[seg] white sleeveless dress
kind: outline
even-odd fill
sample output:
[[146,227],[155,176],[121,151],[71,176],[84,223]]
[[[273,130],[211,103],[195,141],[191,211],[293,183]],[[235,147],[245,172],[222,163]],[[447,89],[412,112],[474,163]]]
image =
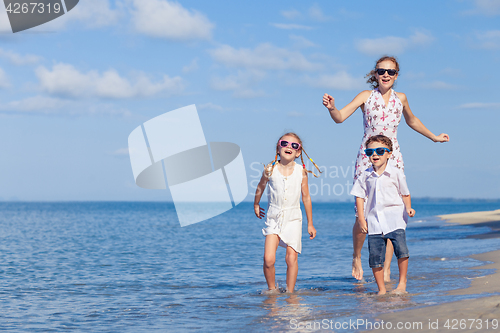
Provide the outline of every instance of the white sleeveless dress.
[[301,253],[302,223],[302,214],[300,206],[301,189],[301,185],[303,177],[303,167],[293,161],[295,165],[292,174],[286,177],[281,174],[277,167],[275,167],[272,174],[269,178],[267,185],[268,193],[268,205],[267,212],[266,227],[262,229],[264,236],[275,234],[279,236],[280,240],[279,245],[283,247],[291,246],[297,253]]
[[355,168],[354,182],[364,170],[371,166],[371,162],[364,152],[366,148],[366,141],[372,136],[381,134],[390,138],[393,145],[393,151],[390,160],[392,165],[404,171],[404,165],[402,156],[397,138],[397,129],[402,117],[403,111],[403,105],[395,91],[391,89],[391,95],[386,107],[383,97],[378,89],[374,89],[367,100],[364,105],[363,119],[364,129],[364,134],[360,148],[357,156]]

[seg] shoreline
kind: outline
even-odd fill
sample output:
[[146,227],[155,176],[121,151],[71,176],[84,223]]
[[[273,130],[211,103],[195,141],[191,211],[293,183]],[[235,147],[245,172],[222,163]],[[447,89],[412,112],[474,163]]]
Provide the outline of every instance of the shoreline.
[[[457,330],[469,332],[477,332],[498,331],[500,327],[500,295],[480,296],[484,294],[500,293],[500,250],[487,252],[475,254],[469,257],[485,262],[490,262],[479,266],[472,267],[467,269],[495,269],[494,273],[483,276],[473,277],[470,287],[448,291],[448,295],[479,295],[475,298],[452,302],[383,314],[376,316],[375,320],[380,322],[391,323],[393,330],[398,322],[409,325],[413,323],[421,323],[421,326],[414,326],[408,331],[429,332],[450,332],[450,330]],[[492,211],[439,215],[438,217],[449,223],[492,228],[488,233],[472,236],[477,239],[500,238],[500,209]],[[492,325],[496,323],[496,330]],[[448,327],[444,326],[448,323]]]

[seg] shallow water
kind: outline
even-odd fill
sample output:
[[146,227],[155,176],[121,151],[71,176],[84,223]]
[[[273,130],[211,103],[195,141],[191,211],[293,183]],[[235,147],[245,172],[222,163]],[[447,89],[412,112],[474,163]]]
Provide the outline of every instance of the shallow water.
[[[87,202],[83,203],[0,203],[0,278],[1,330],[22,332],[35,331],[122,332],[189,331],[200,329],[215,331],[239,330],[261,331],[273,328],[279,331],[292,330],[294,323],[327,320],[344,321],[370,318],[376,314],[392,310],[441,303],[469,297],[445,295],[447,290],[467,287],[471,281],[465,277],[484,275],[489,271],[469,268],[481,263],[466,257],[471,254],[499,249],[498,240],[466,238],[471,235],[487,232],[488,228],[450,225],[437,220],[433,215],[440,214],[498,209],[500,202],[432,202],[414,200],[417,215],[408,226],[407,236],[410,253],[408,295],[380,297],[374,295],[376,287],[367,263],[367,248],[362,249],[366,281],[358,284],[351,276],[351,232],[353,220],[353,203],[322,203],[313,205],[314,221],[319,234],[315,240],[309,240],[304,230],[303,251],[299,258],[299,272],[296,294],[267,294],[262,270],[263,238],[261,231],[264,222],[254,217],[252,204],[244,203],[220,216],[184,228],[180,227],[172,204],[164,203]],[[276,269],[278,284],[285,286],[284,249],[278,248]],[[392,278],[397,280],[397,264],[393,260]]]

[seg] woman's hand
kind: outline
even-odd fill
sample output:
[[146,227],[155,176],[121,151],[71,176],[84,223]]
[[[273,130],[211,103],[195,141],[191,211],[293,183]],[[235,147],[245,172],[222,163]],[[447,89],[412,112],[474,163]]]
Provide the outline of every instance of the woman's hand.
[[335,107],[334,98],[330,95],[325,93],[323,97],[323,105],[330,110],[335,109]]
[[435,140],[433,141],[438,142],[448,142],[449,140],[449,135],[444,133],[439,134],[441,135],[436,136]]

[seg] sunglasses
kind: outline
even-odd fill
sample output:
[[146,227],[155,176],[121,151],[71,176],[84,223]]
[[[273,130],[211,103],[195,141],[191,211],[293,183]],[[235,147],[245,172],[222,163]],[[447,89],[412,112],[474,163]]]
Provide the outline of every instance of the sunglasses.
[[280,140],[279,143],[280,146],[283,147],[288,147],[290,145],[292,149],[296,150],[300,149],[301,145],[300,143],[290,142],[289,142],[285,140]]
[[391,76],[394,76],[398,71],[394,69],[388,69],[378,68],[374,70],[376,71],[378,75],[384,75],[385,71],[386,72]]
[[388,148],[382,147],[378,148],[369,148],[364,150],[366,155],[369,157],[373,155],[374,151],[378,156],[380,156],[384,155],[386,151],[390,153],[391,152]]

